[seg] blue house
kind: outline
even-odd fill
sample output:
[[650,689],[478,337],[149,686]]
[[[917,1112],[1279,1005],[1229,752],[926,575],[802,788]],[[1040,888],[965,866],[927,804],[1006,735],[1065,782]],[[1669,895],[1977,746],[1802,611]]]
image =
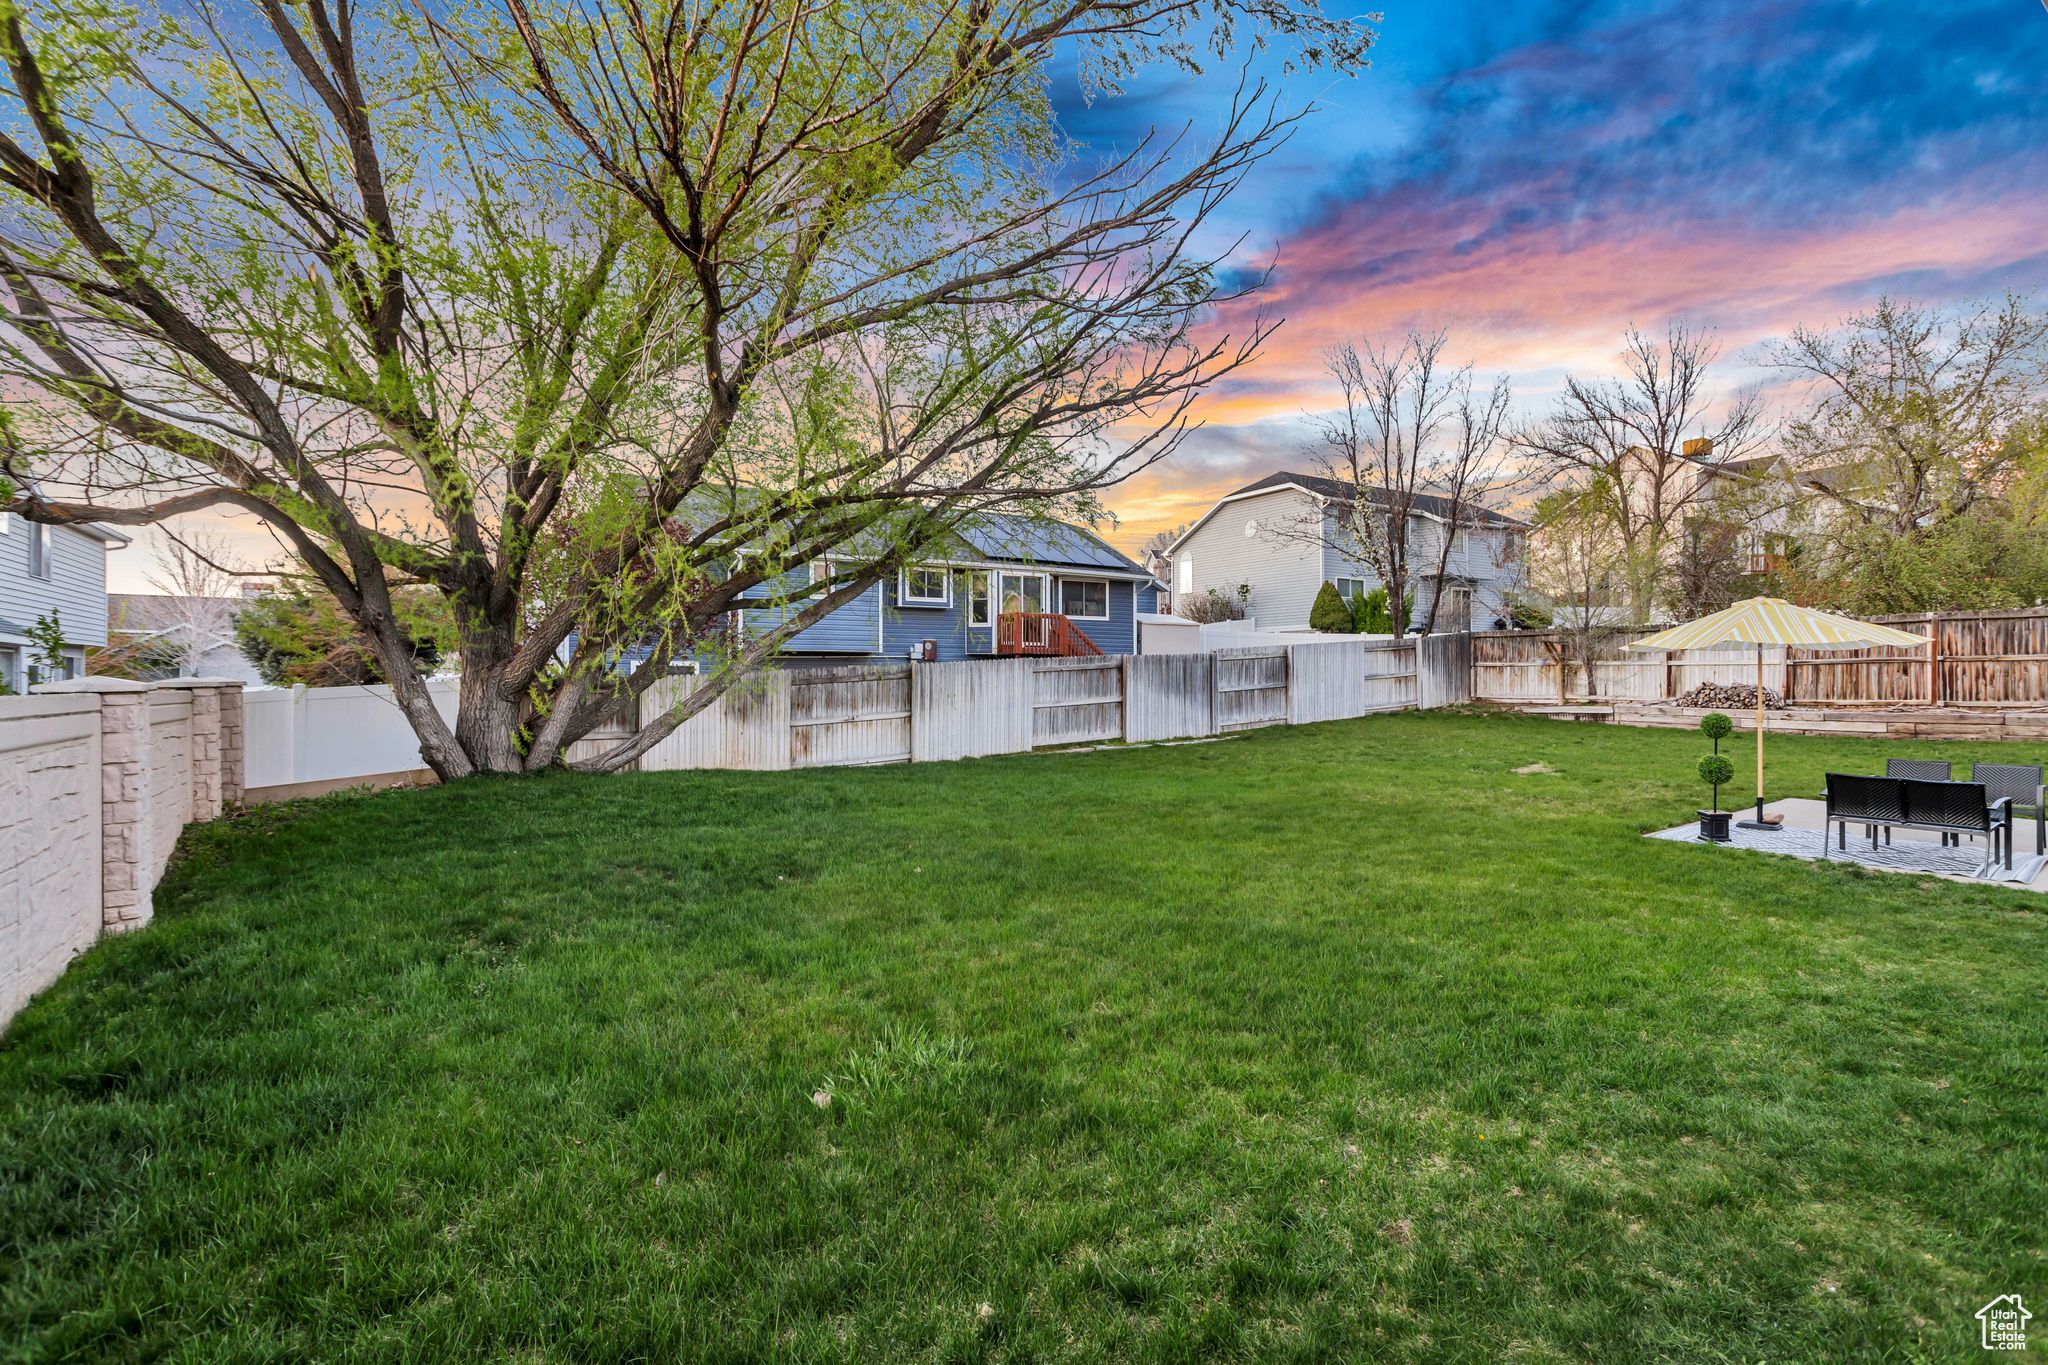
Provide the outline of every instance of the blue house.
[[[1048,526],[992,517],[962,533],[952,553],[901,571],[791,638],[782,649],[789,659],[843,663],[914,659],[945,661],[1001,655],[1135,654],[1137,613],[1155,612],[1164,586],[1143,568],[1086,529],[1063,524]],[[778,604],[765,592],[752,598],[762,604],[738,613],[742,633],[770,628],[800,606]],[[812,567],[814,577],[829,573],[829,561]]]

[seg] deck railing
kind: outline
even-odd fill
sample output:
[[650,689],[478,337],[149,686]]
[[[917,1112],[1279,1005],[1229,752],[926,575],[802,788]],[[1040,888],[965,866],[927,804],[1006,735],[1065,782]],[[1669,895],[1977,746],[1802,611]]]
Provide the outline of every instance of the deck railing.
[[997,655],[1064,657],[1100,656],[1103,651],[1064,614],[1015,612],[998,614],[996,651]]

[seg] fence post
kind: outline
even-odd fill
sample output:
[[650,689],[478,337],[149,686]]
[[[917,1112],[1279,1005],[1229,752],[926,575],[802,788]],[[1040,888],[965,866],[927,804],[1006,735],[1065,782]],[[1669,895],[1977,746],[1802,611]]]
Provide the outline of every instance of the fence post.
[[293,684],[290,694],[291,714],[291,771],[289,781],[295,783],[301,780],[300,775],[307,771],[306,740],[307,714],[309,707],[307,698],[308,690],[306,684]]
[[1928,657],[1929,661],[1929,706],[1937,709],[1942,703],[1942,676],[1941,615],[1937,612],[1929,612],[1927,616],[1929,627]]
[[37,693],[90,693],[99,695],[101,742],[100,794],[101,798],[101,931],[118,932],[144,927],[152,917],[151,778],[152,757],[149,712],[150,684],[103,677],[39,685],[31,690]]

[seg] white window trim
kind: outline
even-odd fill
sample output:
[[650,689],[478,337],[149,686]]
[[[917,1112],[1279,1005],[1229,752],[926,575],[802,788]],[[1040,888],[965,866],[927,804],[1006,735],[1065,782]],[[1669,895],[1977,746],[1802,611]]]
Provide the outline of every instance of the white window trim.
[[30,523],[29,562],[29,576],[39,581],[49,581],[53,579],[54,548],[47,523]]
[[[1362,578],[1347,576],[1339,576],[1333,582],[1342,597],[1349,601],[1364,595],[1370,591],[1368,580]],[[1348,583],[1356,585],[1354,591],[1346,593],[1344,585]]]
[[[1109,582],[1103,579],[1062,577],[1061,581],[1060,596],[1060,613],[1078,621],[1106,621],[1110,620],[1109,599]],[[1064,588],[1068,583],[1083,584],[1097,584],[1103,588],[1103,610],[1101,615],[1085,616],[1065,611],[1065,601]]]
[[1182,557],[1177,565],[1178,581],[1177,591],[1181,593],[1192,593],[1194,589],[1194,563],[1192,555]]
[[935,598],[912,595],[909,589],[909,567],[899,569],[897,592],[898,605],[907,608],[941,608],[950,607],[952,603],[952,574],[946,570],[918,565],[920,571],[936,572],[940,577],[942,586],[941,595]]
[[[990,629],[993,625],[995,603],[994,598],[995,588],[992,571],[971,571],[966,589],[968,597],[968,623],[970,628]],[[982,587],[982,614],[978,619],[975,614],[975,587],[977,583]]]
[[0,512],[0,535],[6,535],[11,534],[14,513],[8,512]]

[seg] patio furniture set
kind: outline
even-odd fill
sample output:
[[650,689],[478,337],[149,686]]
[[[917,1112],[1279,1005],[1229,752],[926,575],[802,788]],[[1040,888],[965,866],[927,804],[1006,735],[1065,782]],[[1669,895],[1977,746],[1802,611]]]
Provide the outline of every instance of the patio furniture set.
[[1826,813],[1821,856],[1827,857],[1826,827],[1835,828],[1840,847],[1846,849],[1846,826],[1860,823],[1876,850],[1880,829],[1887,845],[1894,827],[1939,832],[1943,846],[1959,846],[1963,835],[1987,839],[1986,856],[1978,875],[1990,870],[2003,850],[2003,867],[2012,869],[2014,816],[2031,813],[2036,827],[2036,852],[2048,853],[2048,802],[2044,802],[2043,766],[1972,763],[1968,781],[1954,780],[1950,762],[1929,760],[1890,760],[1884,776],[1828,773],[1825,793]]

